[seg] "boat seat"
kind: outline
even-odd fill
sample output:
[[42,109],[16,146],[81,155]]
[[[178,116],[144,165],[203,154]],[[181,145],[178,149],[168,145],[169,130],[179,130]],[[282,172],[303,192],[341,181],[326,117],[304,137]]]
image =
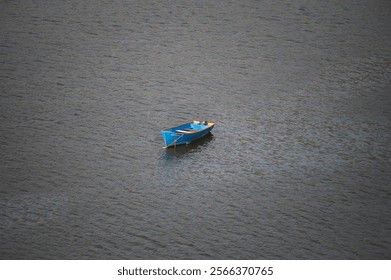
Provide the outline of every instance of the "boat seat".
[[190,134],[198,132],[200,130],[196,130],[190,129],[192,130],[177,130],[174,132],[179,133]]

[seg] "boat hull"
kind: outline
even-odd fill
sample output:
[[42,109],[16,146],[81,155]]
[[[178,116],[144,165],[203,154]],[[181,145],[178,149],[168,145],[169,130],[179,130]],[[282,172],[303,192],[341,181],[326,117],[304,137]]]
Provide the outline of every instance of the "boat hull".
[[188,144],[196,140],[201,138],[210,133],[214,126],[214,123],[201,122],[197,121],[193,121],[193,122],[185,124],[175,127],[160,131],[161,133],[166,145],[164,148],[173,147],[179,145]]

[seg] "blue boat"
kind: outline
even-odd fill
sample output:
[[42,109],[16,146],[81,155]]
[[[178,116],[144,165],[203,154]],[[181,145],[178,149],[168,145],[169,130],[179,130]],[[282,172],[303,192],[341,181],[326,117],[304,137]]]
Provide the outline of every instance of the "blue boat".
[[173,147],[184,144],[188,144],[208,134],[214,127],[215,123],[205,121],[203,122],[195,120],[194,121],[175,127],[163,130],[161,132],[166,145],[164,148]]

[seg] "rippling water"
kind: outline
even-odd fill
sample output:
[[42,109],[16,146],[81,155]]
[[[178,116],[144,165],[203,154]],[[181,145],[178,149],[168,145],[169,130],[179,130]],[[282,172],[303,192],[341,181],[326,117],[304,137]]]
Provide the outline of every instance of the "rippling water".
[[[10,1],[0,0],[0,256],[6,259],[389,259],[391,250],[391,149],[390,100],[391,86],[391,29],[389,23],[391,5],[389,1],[270,1],[173,1],[72,1]],[[191,145],[168,150],[162,149],[161,129],[193,119],[217,121],[213,134]]]

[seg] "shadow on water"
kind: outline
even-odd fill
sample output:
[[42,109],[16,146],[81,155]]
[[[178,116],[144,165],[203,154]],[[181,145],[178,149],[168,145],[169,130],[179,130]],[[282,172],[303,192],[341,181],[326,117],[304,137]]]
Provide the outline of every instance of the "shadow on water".
[[181,145],[174,147],[172,147],[165,149],[163,156],[164,159],[179,158],[183,157],[190,153],[195,152],[198,150],[200,150],[204,147],[205,147],[212,141],[214,137],[212,133],[209,133],[203,137],[202,138],[191,143],[186,145]]

